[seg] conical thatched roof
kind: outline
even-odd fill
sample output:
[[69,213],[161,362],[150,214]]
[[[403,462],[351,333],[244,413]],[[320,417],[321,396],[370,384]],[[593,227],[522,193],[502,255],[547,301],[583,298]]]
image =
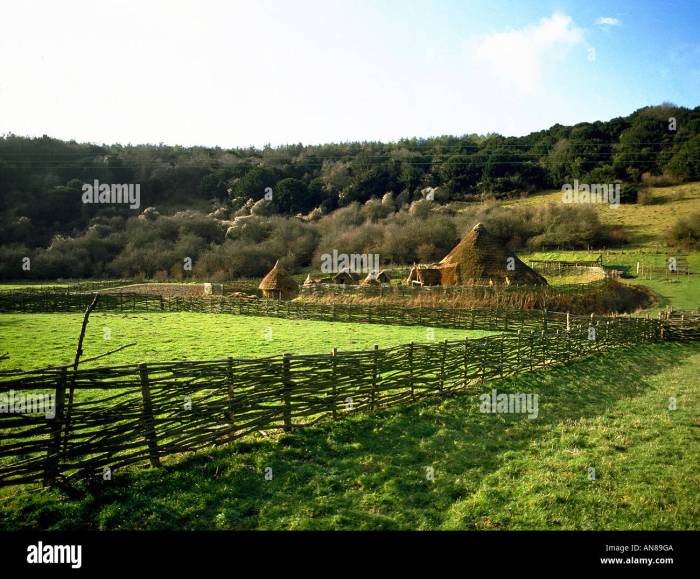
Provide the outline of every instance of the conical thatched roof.
[[443,281],[444,286],[448,280],[450,284],[473,285],[484,285],[488,284],[503,285],[547,285],[546,280],[524,263],[499,240],[488,232],[482,223],[478,223],[473,228],[448,255],[439,262],[438,267],[444,270]]
[[279,259],[277,261],[272,269],[262,280],[258,287],[261,290],[271,292],[277,292],[288,293],[298,291],[298,284],[279,264]]

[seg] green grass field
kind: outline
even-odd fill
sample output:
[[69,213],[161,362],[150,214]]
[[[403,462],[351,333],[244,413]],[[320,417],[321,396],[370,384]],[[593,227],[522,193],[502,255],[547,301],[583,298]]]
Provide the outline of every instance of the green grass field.
[[[438,328],[297,320],[220,314],[180,313],[95,313],[91,315],[84,343],[84,358],[89,358],[133,342],[137,344],[88,365],[111,365],[159,361],[220,359],[227,357],[260,357],[286,353],[305,354],[330,352],[333,347],[343,350],[370,349],[375,343],[382,347],[411,342],[425,342],[488,335],[494,332],[453,330]],[[1,368],[36,368],[48,365],[72,364],[83,317],[83,313],[52,313],[48,314],[0,314],[0,353],[9,352],[10,359],[0,363]]]
[[[700,399],[696,378],[700,370],[700,345],[659,344],[637,348],[553,369],[484,384],[483,389],[537,393],[540,397],[538,416],[480,414],[477,391],[462,394],[442,402],[432,401],[301,430],[292,434],[249,440],[168,462],[163,469],[133,471],[80,488],[81,499],[69,499],[57,489],[0,495],[0,528],[8,529],[418,529],[700,529]],[[669,410],[669,397],[676,397],[676,410]],[[264,478],[267,467],[272,469],[272,481]],[[595,480],[589,480],[589,468],[595,468]],[[433,468],[434,480],[429,480],[427,468]]]

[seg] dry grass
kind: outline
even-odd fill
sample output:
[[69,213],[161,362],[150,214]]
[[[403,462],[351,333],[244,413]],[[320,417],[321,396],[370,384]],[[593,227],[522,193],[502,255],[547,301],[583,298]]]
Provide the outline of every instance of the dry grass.
[[332,293],[322,294],[302,294],[295,300],[307,303],[328,304],[336,303],[353,304],[389,304],[411,306],[467,309],[472,308],[547,309],[551,311],[568,311],[575,314],[584,314],[595,313],[599,314],[631,312],[650,307],[653,302],[652,294],[643,287],[612,282],[608,284],[588,287],[582,286],[582,290],[561,292],[554,288],[509,289],[499,288],[473,288],[467,293],[442,292],[438,289],[404,297],[398,293],[386,293],[380,296],[350,291],[339,294]]

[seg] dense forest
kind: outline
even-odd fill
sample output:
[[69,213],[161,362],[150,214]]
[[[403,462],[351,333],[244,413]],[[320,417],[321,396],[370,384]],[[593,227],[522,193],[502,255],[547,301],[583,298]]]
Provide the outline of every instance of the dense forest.
[[[485,220],[511,247],[581,247],[625,243],[622,232],[600,225],[594,212],[580,207],[552,207],[505,211],[493,201],[558,187],[575,179],[590,183],[623,183],[623,202],[635,202],[638,189],[646,184],[700,180],[700,107],[691,110],[664,104],[605,122],[559,125],[522,137],[465,135],[403,140],[393,143],[371,142],[233,149],[155,145],[100,145],[7,135],[0,139],[0,277],[7,279],[106,276],[181,277],[192,275],[224,279],[262,274],[280,256],[292,270],[308,267],[326,250],[380,253],[383,263],[408,263],[439,258],[475,219]],[[125,204],[83,204],[83,184],[94,182],[140,185],[140,207],[134,210]],[[453,202],[478,202],[457,213]],[[181,268],[185,257],[194,261],[193,271]],[[31,267],[20,268],[24,257],[30,257]]]

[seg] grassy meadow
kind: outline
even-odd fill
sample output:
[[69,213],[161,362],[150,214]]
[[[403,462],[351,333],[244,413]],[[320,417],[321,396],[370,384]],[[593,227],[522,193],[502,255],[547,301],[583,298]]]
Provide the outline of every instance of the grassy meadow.
[[[308,529],[697,529],[700,515],[700,401],[696,378],[700,369],[700,345],[664,344],[640,347],[547,370],[483,384],[482,391],[532,391],[540,396],[538,417],[532,421],[522,415],[486,414],[479,412],[478,390],[441,401],[429,401],[371,415],[358,415],[336,423],[326,423],[289,434],[247,440],[180,459],[170,458],[162,469],[128,471],[107,482],[99,481],[78,487],[78,498],[69,499],[59,490],[37,490],[20,494],[7,489],[0,494],[0,529]],[[669,410],[669,397],[677,399],[676,410]],[[267,467],[272,468],[272,481],[264,478]],[[589,480],[589,468],[595,468],[595,480]]]
[[[382,347],[411,342],[426,342],[480,337],[494,332],[455,330],[414,326],[385,326],[370,324],[280,319],[276,318],[181,312],[165,313],[106,313],[94,312],[90,317],[84,343],[84,358],[89,358],[135,341],[135,345],[102,359],[87,363],[86,366],[127,364],[141,362],[221,359],[227,357],[261,357],[285,353],[306,354],[329,352],[334,347],[343,350],[370,349],[376,344]],[[83,313],[50,313],[46,314],[0,314],[0,353],[8,352],[10,357],[1,367],[27,369],[72,363],[83,317]]]

